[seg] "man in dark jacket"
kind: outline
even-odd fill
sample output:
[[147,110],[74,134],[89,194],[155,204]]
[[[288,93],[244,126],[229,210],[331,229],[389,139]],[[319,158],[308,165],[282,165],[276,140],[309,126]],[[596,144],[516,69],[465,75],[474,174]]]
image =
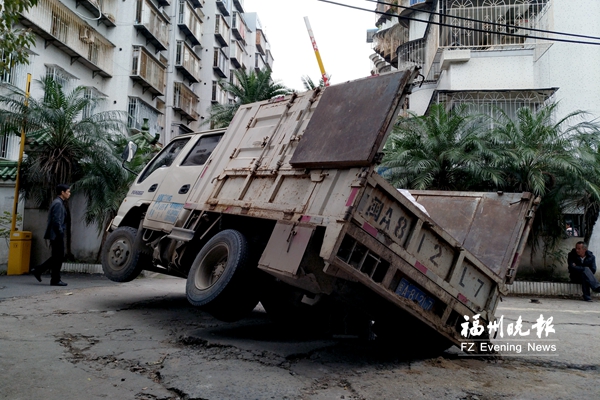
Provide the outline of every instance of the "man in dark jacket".
[[592,301],[590,290],[591,289],[595,292],[600,292],[600,284],[595,277],[596,267],[595,257],[591,251],[587,250],[587,244],[582,241],[576,242],[576,247],[568,255],[568,269],[570,274],[571,282],[582,284],[583,298],[586,301]]
[[64,202],[69,199],[71,194],[69,186],[64,184],[59,184],[56,189],[58,196],[52,203],[49,209],[47,227],[44,235],[44,239],[49,239],[51,248],[51,257],[43,263],[31,270],[31,272],[40,283],[41,281],[41,276],[46,270],[51,269],[51,279],[50,284],[54,286],[67,286],[67,284],[61,281],[60,272],[64,256],[64,240],[65,226],[66,208]]

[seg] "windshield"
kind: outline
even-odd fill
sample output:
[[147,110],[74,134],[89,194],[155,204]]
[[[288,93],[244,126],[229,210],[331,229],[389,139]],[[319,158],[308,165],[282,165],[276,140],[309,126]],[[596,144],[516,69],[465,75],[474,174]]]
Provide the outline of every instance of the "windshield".
[[190,138],[189,137],[183,139],[175,140],[168,144],[151,162],[145,169],[138,179],[138,183],[142,182],[156,170],[162,167],[169,167],[173,162],[176,157],[184,146],[186,145]]

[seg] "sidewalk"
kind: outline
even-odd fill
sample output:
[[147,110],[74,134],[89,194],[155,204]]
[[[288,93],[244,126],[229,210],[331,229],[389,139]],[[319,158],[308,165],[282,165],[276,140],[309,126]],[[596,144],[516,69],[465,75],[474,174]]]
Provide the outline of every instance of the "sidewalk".
[[25,297],[34,296],[58,290],[66,292],[73,290],[92,287],[97,287],[117,285],[117,283],[111,281],[102,275],[98,274],[86,274],[67,272],[61,272],[61,279],[69,285],[65,287],[53,286],[50,285],[50,273],[42,275],[42,283],[38,282],[33,275],[22,275],[0,276],[0,303],[4,300],[16,297]]
[[[581,285],[572,283],[558,282],[540,282],[516,281],[511,285],[507,285],[508,291],[508,295],[515,295],[550,296],[582,296]],[[63,263],[62,272],[65,277],[64,281],[70,284],[67,288],[79,288],[93,286],[102,286],[109,285],[114,283],[103,276],[102,266],[99,264],[71,263]],[[0,276],[0,299],[13,296],[5,294],[10,292],[10,288],[4,288],[6,278],[17,278],[13,282],[17,284],[22,283],[25,288],[31,286],[32,295],[54,290],[58,287],[49,286],[50,275],[48,274],[43,277],[43,283],[38,283],[33,276],[26,275],[18,276]],[[151,277],[155,276],[155,273],[147,272],[141,276]],[[592,292],[592,297],[600,300],[600,293],[596,293]],[[23,295],[18,290],[16,295]]]

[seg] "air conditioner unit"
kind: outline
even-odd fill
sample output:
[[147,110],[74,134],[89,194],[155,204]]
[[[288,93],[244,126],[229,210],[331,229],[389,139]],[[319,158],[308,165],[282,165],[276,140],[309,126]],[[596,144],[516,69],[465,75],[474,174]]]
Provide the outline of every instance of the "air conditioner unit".
[[87,28],[81,28],[80,31],[80,40],[85,43],[93,43],[94,41],[94,37],[92,34],[91,30]]

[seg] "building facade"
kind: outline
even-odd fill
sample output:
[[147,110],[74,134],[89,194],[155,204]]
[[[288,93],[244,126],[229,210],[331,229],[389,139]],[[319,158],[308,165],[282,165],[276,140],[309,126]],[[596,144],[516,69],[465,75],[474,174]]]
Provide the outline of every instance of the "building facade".
[[[34,81],[49,75],[54,77],[66,90],[79,86],[86,86],[86,96],[105,98],[96,110],[86,110],[84,114],[107,110],[125,111],[128,116],[128,126],[132,134],[139,132],[145,119],[149,122],[151,135],[158,133],[163,144],[180,134],[212,128],[208,122],[211,104],[232,102],[218,84],[221,79],[233,82],[235,69],[272,69],[273,59],[268,41],[256,13],[247,13],[241,0],[40,0],[37,5],[21,15],[20,28],[30,28],[37,38],[31,49],[30,65],[17,65],[0,75],[0,88],[10,85],[25,89],[27,72],[32,74],[31,96],[38,99],[42,93],[41,86]],[[14,135],[0,135],[0,212],[11,211],[14,197],[14,186],[20,139]],[[37,211],[28,210],[24,228],[45,224],[45,215],[36,216]],[[84,252],[91,254],[99,242],[93,239]],[[0,265],[6,252],[0,251]],[[21,203],[19,210],[21,214],[25,211]]]
[[[210,128],[205,123],[211,103],[233,101],[225,97],[216,83],[221,79],[232,80],[232,71],[239,68],[272,67],[272,59],[266,38],[255,13],[245,13],[242,0],[133,0],[129,1],[107,0],[40,0],[37,5],[23,14],[21,26],[32,29],[36,36],[29,65],[19,65],[0,76],[0,81],[25,89],[26,74],[31,72],[34,80],[51,74],[65,87],[86,86],[90,96],[105,98],[104,109],[127,111],[129,118],[128,124],[133,133],[140,130],[144,118],[149,118],[150,134],[160,133],[163,144],[179,134]],[[5,139],[0,150],[0,158],[15,159],[18,138]],[[32,97],[40,94],[40,87],[34,83],[31,92]],[[246,14],[251,19],[251,24],[246,23]],[[261,63],[255,62],[257,53]]]
[[596,67],[600,62],[600,47],[596,45],[569,43],[548,40],[554,38],[578,41],[595,41],[590,39],[551,34],[550,31],[600,37],[600,27],[594,20],[600,12],[600,2],[593,0],[583,0],[574,5],[570,0],[400,0],[398,6],[379,4],[377,10],[378,31],[374,36],[373,72],[379,72],[391,69],[404,69],[416,66],[420,67],[424,78],[423,84],[414,90],[408,101],[407,109],[423,115],[432,103],[446,103],[450,107],[465,102],[483,111],[491,111],[495,105],[510,114],[522,106],[536,107],[549,101],[560,101],[557,118],[576,110],[583,110],[591,113],[592,118],[600,116],[600,77]]

